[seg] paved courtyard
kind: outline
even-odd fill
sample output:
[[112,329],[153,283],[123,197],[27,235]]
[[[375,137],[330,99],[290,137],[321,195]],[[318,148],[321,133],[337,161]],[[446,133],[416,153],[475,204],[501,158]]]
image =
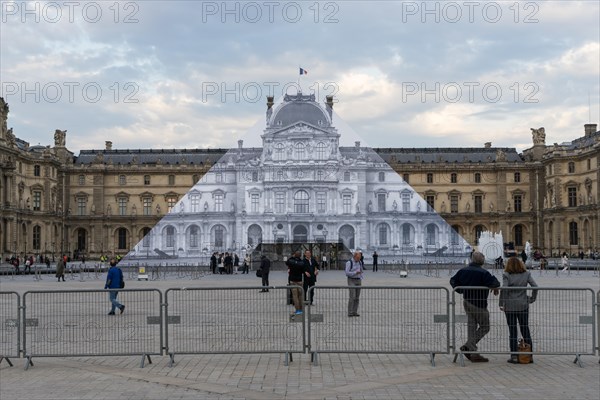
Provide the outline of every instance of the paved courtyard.
[[[507,355],[489,355],[490,363],[457,365],[451,355],[436,355],[436,367],[431,366],[428,355],[334,354],[320,354],[318,366],[311,364],[309,354],[296,355],[288,367],[284,366],[284,356],[276,354],[257,355],[177,355],[175,366],[169,367],[169,356],[152,356],[152,363],[140,368],[140,357],[101,357],[35,358],[33,367],[24,372],[24,359],[14,359],[12,369],[4,360],[0,365],[0,399],[245,399],[482,399],[598,399],[600,391],[600,367],[597,356],[582,356],[584,369],[573,363],[573,356],[537,356],[533,365],[511,365],[506,362]],[[128,280],[126,288],[159,288],[237,286],[256,286],[261,281],[252,274],[248,275],[208,275],[200,279],[172,275],[165,280],[143,281]],[[35,281],[33,276],[0,277],[0,290],[23,293],[30,290],[74,289],[102,289],[104,276],[96,278],[92,274],[58,283],[52,276],[42,276],[42,281]],[[367,273],[364,285],[448,286],[449,271],[440,270],[427,277],[423,270],[404,279],[390,272]],[[540,286],[590,288],[597,292],[600,288],[600,277],[590,272],[562,273],[557,277],[554,271],[545,272],[533,271],[534,276]],[[325,271],[320,276],[319,285],[346,285],[343,271]],[[284,285],[287,279],[283,272],[272,272],[271,285]]]

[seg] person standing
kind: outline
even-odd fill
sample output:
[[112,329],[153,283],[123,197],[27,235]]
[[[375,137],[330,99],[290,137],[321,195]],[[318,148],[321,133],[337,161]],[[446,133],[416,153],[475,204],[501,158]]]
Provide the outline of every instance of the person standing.
[[291,288],[292,296],[292,301],[295,308],[295,315],[303,315],[302,298],[303,279],[305,271],[305,265],[301,257],[301,251],[296,251],[286,262],[288,269],[289,284],[293,287]]
[[345,266],[345,273],[347,277],[348,286],[350,287],[349,291],[348,310],[348,317],[359,317],[358,311],[360,292],[361,291],[360,287],[362,283],[364,268],[363,262],[361,260],[362,254],[358,251],[354,251],[352,260],[348,260]]
[[249,272],[250,258],[250,254],[246,254],[246,255],[244,258],[243,264],[242,267],[242,274],[248,274]]
[[[501,290],[499,300],[500,309],[505,312],[507,322],[509,330],[509,343],[511,355],[507,362],[515,364],[519,363],[517,353],[518,349],[517,344],[517,324],[519,325],[520,331],[523,338],[524,342],[530,345],[533,352],[531,333],[528,325],[529,315],[529,304],[535,302],[537,295],[537,290],[533,290],[531,297],[527,296],[527,291],[524,289],[515,289],[511,290]],[[515,257],[511,257],[507,263],[503,275],[503,287],[516,287],[523,288],[529,286],[534,287],[538,287],[530,272],[526,270],[525,266],[520,260]]]
[[[463,295],[463,304],[467,317],[467,342],[459,349],[464,352],[473,352],[465,355],[466,358],[473,362],[486,362],[490,360],[476,353],[478,342],[489,332],[490,328],[489,315],[487,299],[489,295],[489,289],[458,289],[457,292]],[[472,253],[471,262],[468,266],[461,269],[450,279],[450,283],[453,288],[458,287],[470,286],[477,287],[485,287],[493,289],[494,295],[498,295],[500,283],[495,277],[482,267],[485,262],[485,256],[480,252],[477,251]]]
[[566,252],[563,252],[561,263],[562,267],[563,267],[562,271],[567,271],[569,268],[569,258]]
[[269,287],[269,280],[270,266],[271,264],[269,259],[263,254],[261,257],[261,263],[260,267],[261,271],[261,276],[263,289],[259,292],[269,292],[268,285]]
[[118,267],[115,259],[114,258],[110,260],[110,268],[107,274],[107,277],[104,289],[109,289],[109,299],[111,303],[111,309],[108,315],[115,315],[115,310],[118,308],[121,314],[124,312],[125,306],[117,301],[117,297],[119,292],[118,289],[122,289],[124,286],[124,281],[123,274],[122,270]]
[[378,270],[378,255],[376,251],[375,251],[372,256],[373,258],[373,272],[377,272]]
[[233,272],[233,259],[231,255],[227,252],[225,254],[224,261],[224,265],[226,272],[226,274],[232,274]]
[[216,252],[213,252],[213,253],[210,259],[211,269],[213,274],[216,274],[217,265],[217,261]]
[[65,268],[64,257],[60,257],[57,263],[55,276],[57,277],[57,281],[60,282],[61,278],[62,278],[63,283],[65,281],[65,277],[64,274]]
[[234,273],[237,274],[238,274],[239,264],[239,257],[236,252],[235,254],[234,252],[233,259]]
[[319,273],[319,265],[316,259],[312,255],[311,250],[306,250],[304,255],[305,273],[304,282],[303,286],[305,299],[309,301],[312,306],[314,298],[314,291],[310,291],[310,297],[309,294],[309,289],[315,285],[317,280],[317,276]]

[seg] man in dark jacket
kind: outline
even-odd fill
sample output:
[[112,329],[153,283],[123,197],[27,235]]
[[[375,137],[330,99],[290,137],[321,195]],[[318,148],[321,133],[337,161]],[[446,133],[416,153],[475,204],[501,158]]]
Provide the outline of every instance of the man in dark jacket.
[[109,299],[111,303],[111,310],[107,315],[115,315],[115,309],[119,307],[121,315],[126,307],[117,301],[118,289],[124,288],[123,281],[123,273],[121,269],[117,267],[117,263],[113,257],[110,262],[110,268],[107,275],[107,278],[104,289],[109,289]]
[[233,270],[233,259],[231,255],[227,252],[225,254],[224,261],[223,261],[226,273],[227,274],[232,274]]
[[270,260],[265,256],[267,255],[262,255],[261,258],[261,263],[260,268],[262,272],[261,276],[262,280],[262,284],[263,288],[260,292],[269,292],[268,288],[269,284],[269,280],[270,264],[271,266]]
[[310,291],[310,297],[309,294],[309,288],[315,286],[317,280],[317,276],[319,272],[319,264],[315,258],[312,255],[310,250],[306,250],[305,252],[303,261],[305,265],[305,273],[304,282],[303,286],[305,299],[309,300],[311,305],[313,304],[314,291]]
[[211,257],[210,259],[211,269],[213,274],[216,274],[217,262],[216,252],[214,252]]
[[303,279],[305,271],[305,265],[301,257],[301,251],[297,251],[285,262],[288,268],[289,284],[295,287],[291,288],[292,294],[292,299],[295,309],[295,315],[303,315],[302,306],[303,299],[302,296]]
[[[472,362],[486,362],[490,360],[474,352],[477,350],[477,343],[490,331],[489,315],[487,299],[489,294],[490,289],[458,289],[457,292],[463,294],[463,305],[468,319],[467,342],[459,348],[462,352],[470,352],[464,356]],[[498,295],[499,291],[500,283],[495,277],[482,267],[485,262],[485,256],[480,252],[473,252],[471,258],[471,263],[466,267],[461,269],[450,279],[450,283],[453,288],[458,287],[470,286],[475,287],[485,287],[493,289],[494,295]]]

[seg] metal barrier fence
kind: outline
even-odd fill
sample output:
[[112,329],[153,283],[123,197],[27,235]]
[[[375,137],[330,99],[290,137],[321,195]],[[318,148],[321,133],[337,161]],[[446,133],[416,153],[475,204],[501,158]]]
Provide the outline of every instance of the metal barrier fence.
[[[537,300],[529,306],[528,319],[532,342],[533,355],[575,355],[575,361],[581,366],[580,355],[594,355],[596,350],[595,303],[595,294],[592,289],[567,288],[537,288]],[[477,345],[475,350],[472,343],[468,343],[468,316],[485,326],[485,312],[480,308],[470,310],[469,314],[465,314],[464,302],[458,292],[465,290],[473,290],[474,288],[456,287],[453,292],[452,298],[453,306],[453,350],[460,359],[460,364],[464,365],[463,354],[469,355],[482,353],[495,354],[511,354],[509,343],[509,327],[507,323],[507,314],[500,309],[499,296],[492,295],[489,288],[476,288],[482,290],[483,296],[487,296],[489,317],[489,331]],[[526,290],[531,296],[533,288],[503,287],[499,290],[511,292]],[[478,294],[477,300],[485,298]],[[518,337],[524,336],[520,329]]]
[[318,353],[386,353],[409,354],[429,354],[433,366],[435,354],[448,354],[450,350],[450,324],[449,289],[442,287],[360,287],[358,312],[360,316],[350,316],[349,309],[350,289],[355,291],[356,287],[334,287],[316,286],[309,289],[308,299],[314,294],[314,304],[309,307],[308,320],[308,342],[313,361],[316,366]]
[[146,358],[151,362],[149,355],[162,355],[162,293],[154,288],[145,290],[118,290],[118,301],[126,307],[122,315],[117,309],[116,315],[107,315],[111,305],[109,301],[109,290],[39,291],[26,292],[23,296],[23,353],[27,359],[25,370],[32,364],[32,357],[106,356],[142,355],[141,366]]
[[166,323],[166,349],[173,364],[175,354],[272,353],[285,353],[285,365],[293,353],[304,353],[306,344],[305,333],[305,324],[303,316],[290,316],[293,309],[287,302],[287,294],[291,287],[269,287],[267,292],[262,292],[263,287],[249,287],[221,288],[174,288],[166,290],[165,299],[167,305],[165,313]]
[[18,358],[20,355],[20,340],[21,336],[20,309],[21,304],[19,295],[15,292],[6,292],[2,291],[0,295],[0,363],[4,358],[11,367],[13,365],[9,358]]

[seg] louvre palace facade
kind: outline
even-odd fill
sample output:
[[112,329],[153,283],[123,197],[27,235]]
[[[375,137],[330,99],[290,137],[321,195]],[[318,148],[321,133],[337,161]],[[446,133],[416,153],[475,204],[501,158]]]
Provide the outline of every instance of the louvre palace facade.
[[37,254],[56,255],[62,253],[96,258],[103,254],[152,253],[156,248],[167,254],[189,257],[212,250],[236,250],[263,242],[343,242],[348,247],[385,252],[429,253],[443,247],[458,253],[476,244],[481,231],[503,232],[504,242],[513,242],[519,251],[527,240],[546,254],[589,252],[600,248],[600,135],[595,124],[586,124],[582,133],[574,132],[572,142],[546,145],[544,128],[523,130],[523,134],[532,137],[532,147],[519,154],[514,148],[498,148],[489,143],[473,148],[367,148],[356,142],[354,146],[340,146],[338,133],[332,116],[333,98],[319,105],[313,97],[300,95],[286,97],[277,107],[269,97],[261,148],[244,147],[241,141],[235,149],[113,149],[109,140],[103,150],[82,150],[77,156],[67,148],[67,131],[55,130],[53,145],[31,146],[8,127],[9,106],[0,98],[0,251],[3,259],[11,255]]

